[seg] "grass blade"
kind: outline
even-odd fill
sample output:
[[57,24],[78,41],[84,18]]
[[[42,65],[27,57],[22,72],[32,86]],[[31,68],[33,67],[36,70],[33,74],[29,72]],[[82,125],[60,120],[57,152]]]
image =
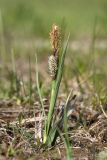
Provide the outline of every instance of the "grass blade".
[[31,105],[32,101],[31,97],[32,99],[32,81],[31,68],[31,60],[29,55],[29,104]]
[[72,152],[71,145],[69,139],[68,133],[67,122],[67,108],[68,102],[72,93],[72,90],[69,94],[67,99],[66,102],[64,109],[64,128],[65,136],[64,141],[66,148],[67,156],[67,160],[71,160],[72,158]]
[[41,93],[39,83],[38,70],[37,59],[37,55],[35,55],[36,63],[36,80],[37,88],[38,92],[41,105],[42,109],[43,116],[45,117],[45,112],[43,102]]

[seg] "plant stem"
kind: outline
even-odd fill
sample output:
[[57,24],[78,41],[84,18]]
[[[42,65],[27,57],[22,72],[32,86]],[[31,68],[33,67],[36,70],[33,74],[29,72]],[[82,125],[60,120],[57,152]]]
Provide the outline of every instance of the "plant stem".
[[48,133],[48,129],[49,131],[50,124],[52,120],[52,115],[54,111],[54,107],[56,102],[56,82],[54,79],[52,82],[52,86],[51,95],[50,106],[47,120],[48,124],[47,129],[47,135]]
[[69,36],[71,35],[69,35],[63,51],[60,58],[58,69],[57,77],[56,79],[52,81],[52,84],[51,97],[49,111],[47,121],[45,128],[44,143],[46,143],[48,137],[51,124],[53,117],[54,110],[56,105],[56,102],[58,94],[61,81],[62,77],[63,70],[65,57],[66,52],[68,44]]

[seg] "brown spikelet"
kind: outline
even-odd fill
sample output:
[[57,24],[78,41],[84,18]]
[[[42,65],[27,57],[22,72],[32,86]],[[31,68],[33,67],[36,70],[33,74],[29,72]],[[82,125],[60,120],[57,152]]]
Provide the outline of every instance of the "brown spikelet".
[[56,78],[57,70],[57,60],[55,56],[53,55],[51,55],[48,60],[48,63],[49,73],[53,80],[54,79]]
[[54,25],[53,24],[52,29],[50,33],[50,40],[52,47],[54,55],[57,54],[60,46],[60,34],[59,27],[56,25]]

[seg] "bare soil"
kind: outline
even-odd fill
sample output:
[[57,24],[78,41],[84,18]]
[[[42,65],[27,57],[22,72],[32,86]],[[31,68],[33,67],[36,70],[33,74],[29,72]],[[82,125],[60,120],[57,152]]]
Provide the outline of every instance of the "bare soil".
[[[4,160],[11,159],[15,159],[17,160],[22,159],[22,160],[26,159],[30,157],[33,159],[39,159],[43,160],[48,159],[56,159],[60,160],[61,159],[65,160],[66,158],[66,151],[63,143],[60,139],[55,145],[55,146],[46,150],[42,147],[35,144],[35,121],[40,121],[39,113],[40,109],[40,105],[38,101],[31,106],[28,105],[30,104],[23,104],[23,103],[19,105],[15,100],[1,100],[0,103],[0,159]],[[107,147],[107,119],[104,115],[104,114],[99,111],[95,110],[91,108],[84,107],[80,107],[80,102],[77,101],[76,105],[75,106],[75,112],[76,114],[71,114],[68,121],[69,131],[69,136],[72,144],[73,152],[73,159],[76,160],[95,160],[100,152],[105,150]],[[46,110],[48,109],[48,100],[44,99],[44,102]],[[34,106],[35,108],[35,115],[36,117],[34,119]],[[21,124],[19,123],[21,118],[22,118]],[[79,119],[77,119],[77,115],[79,116]],[[105,108],[106,110],[106,106],[105,104]]]

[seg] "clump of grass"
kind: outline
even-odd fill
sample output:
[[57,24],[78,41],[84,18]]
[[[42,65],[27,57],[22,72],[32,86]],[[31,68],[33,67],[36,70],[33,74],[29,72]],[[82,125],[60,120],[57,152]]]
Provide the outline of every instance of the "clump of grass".
[[[49,58],[49,67],[50,75],[52,78],[52,87],[51,92],[50,103],[49,110],[46,123],[45,124],[45,130],[43,138],[43,143],[48,145],[48,141],[50,145],[50,140],[51,142],[52,143],[54,139],[55,133],[57,126],[53,124],[57,123],[55,122],[53,122],[54,110],[56,106],[56,102],[58,94],[61,81],[62,77],[63,70],[65,57],[66,52],[68,44],[69,36],[68,37],[67,41],[63,50],[62,53],[61,52],[59,56],[60,39],[60,33],[59,29],[55,24],[52,28],[52,30],[50,34],[52,47],[52,54]],[[50,138],[51,136],[51,140]]]
[[[45,124],[43,136],[43,144],[46,146],[52,146],[55,142],[56,139],[58,135],[60,135],[59,132],[58,132],[61,121],[65,119],[62,118],[64,115],[61,115],[62,117],[59,117],[58,120],[55,120],[54,115],[55,117],[55,111],[56,103],[58,95],[60,85],[62,77],[64,65],[64,62],[67,49],[69,37],[68,35],[67,41],[63,49],[59,49],[61,48],[61,34],[58,26],[55,25],[54,24],[50,33],[50,40],[52,48],[52,53],[49,58],[48,63],[49,68],[49,72],[51,79],[51,93],[49,109],[48,115],[46,116],[43,104],[41,92],[39,84],[38,72],[37,65],[37,55],[36,58],[36,76],[37,88],[39,95],[40,100],[42,108],[41,113],[42,111],[42,114],[45,118],[44,124],[45,122]],[[56,134],[57,132],[58,134]]]

